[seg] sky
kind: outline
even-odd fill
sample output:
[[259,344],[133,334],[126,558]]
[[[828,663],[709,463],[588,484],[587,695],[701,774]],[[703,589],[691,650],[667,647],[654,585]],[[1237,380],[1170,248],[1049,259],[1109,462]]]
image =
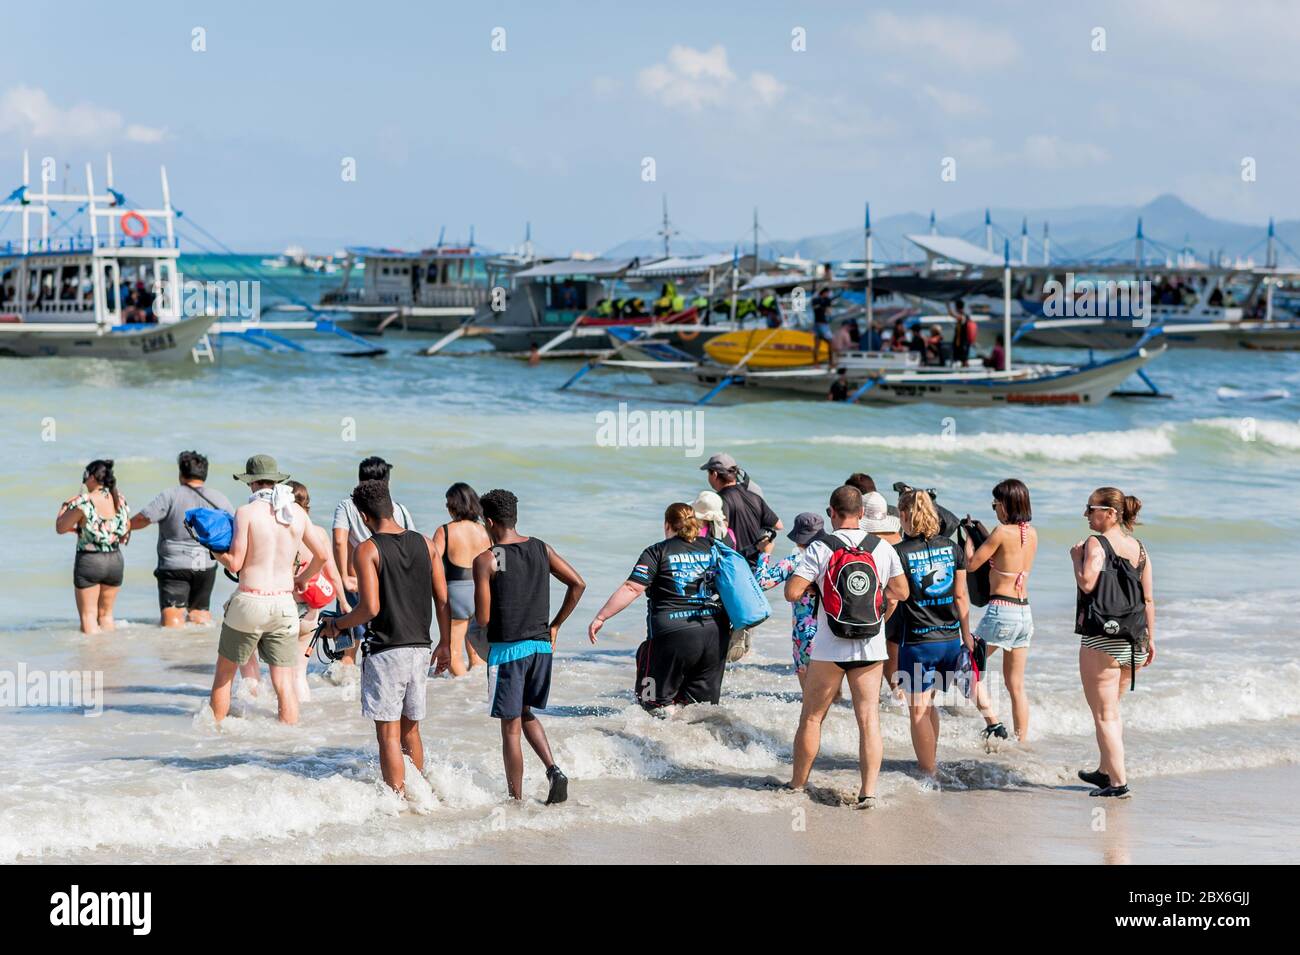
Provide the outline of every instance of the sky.
[[691,3],[663,0],[652,4],[335,2],[65,3],[12,5],[2,27],[17,38],[0,58],[0,196],[19,183],[21,150],[81,172],[90,160],[101,182],[105,152],[112,151],[118,186],[142,206],[158,202],[158,164],[166,164],[175,205],[226,244],[241,251],[275,251],[292,242],[323,253],[347,244],[430,246],[440,233],[502,250],[522,241],[526,221],[544,252],[601,251],[625,240],[654,236],[666,196],[675,228],[690,239],[746,240],[755,206],[766,237],[791,239],[854,227],[867,200],[876,216],[938,209],[939,217],[988,205],[1039,208],[1142,203],[1168,192],[1217,217],[1239,221],[1300,217],[1300,121],[1300,3],[1276,0],[1043,3]]

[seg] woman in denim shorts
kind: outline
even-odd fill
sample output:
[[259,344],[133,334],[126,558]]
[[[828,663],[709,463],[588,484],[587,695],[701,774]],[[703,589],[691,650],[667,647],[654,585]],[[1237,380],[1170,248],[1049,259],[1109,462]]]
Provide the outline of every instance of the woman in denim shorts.
[[[1037,531],[1029,525],[1032,516],[1028,488],[1018,479],[1006,479],[993,488],[993,508],[999,523],[979,549],[973,551],[968,542],[967,573],[973,573],[988,562],[991,594],[986,610],[975,631],[975,637],[986,641],[989,659],[998,649],[1003,650],[1003,679],[1011,698],[1014,732],[1020,741],[1027,740],[1029,711],[1023,678],[1034,627],[1028,597],[1027,580],[1033,566],[1038,542]],[[1008,735],[989,699],[985,683],[981,680],[976,701],[987,724],[983,732],[985,740],[1006,739]]]

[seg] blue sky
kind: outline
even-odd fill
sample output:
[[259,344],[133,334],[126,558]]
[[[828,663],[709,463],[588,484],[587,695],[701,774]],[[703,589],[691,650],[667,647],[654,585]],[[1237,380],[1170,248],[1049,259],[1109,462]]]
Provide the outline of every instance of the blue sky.
[[[119,186],[145,204],[156,202],[158,162],[167,164],[175,203],[233,247],[275,251],[291,240],[323,252],[345,243],[431,244],[443,224],[454,239],[474,225],[478,242],[502,248],[520,240],[526,219],[544,250],[598,250],[654,232],[665,193],[677,227],[689,237],[726,240],[745,236],[756,204],[768,236],[789,239],[853,226],[869,198],[877,215],[937,208],[941,216],[990,204],[1040,208],[1138,203],[1170,191],[1212,215],[1243,221],[1300,216],[1297,178],[1300,3],[1145,0],[1139,3],[734,4],[418,3],[229,3],[26,4],[5,12],[5,32],[20,38],[0,60],[0,187],[18,183],[21,149],[81,168],[112,150]],[[956,160],[956,182],[940,180],[945,156]],[[356,159],[356,182],[341,180],[343,158]],[[193,29],[206,30],[206,52],[192,51]],[[1242,182],[1242,160],[1254,159],[1257,180]],[[655,159],[655,182],[641,178],[645,157]],[[497,27],[505,29],[505,51],[491,49]],[[1094,52],[1096,28],[1105,29],[1105,52]],[[792,49],[795,29],[806,35],[806,50]]]

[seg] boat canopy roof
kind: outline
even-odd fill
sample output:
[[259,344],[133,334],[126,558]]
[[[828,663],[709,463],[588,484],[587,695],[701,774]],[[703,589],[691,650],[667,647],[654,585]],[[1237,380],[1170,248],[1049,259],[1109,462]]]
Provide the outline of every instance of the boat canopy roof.
[[[955,277],[931,277],[916,275],[886,275],[873,278],[873,288],[877,291],[916,296],[943,301],[970,296],[983,295],[996,296],[1002,294],[1002,283],[1000,278],[984,279],[971,279]],[[861,290],[861,281],[853,286]]]
[[414,260],[427,260],[433,258],[466,259],[487,259],[493,257],[494,253],[470,246],[439,246],[416,251],[410,251],[393,248],[358,246],[345,249],[349,255],[362,258],[380,258]]
[[817,276],[798,272],[790,272],[775,274],[766,274],[755,276],[738,289],[744,292],[770,289],[791,288],[818,282]]
[[569,259],[552,261],[533,266],[516,273],[516,278],[531,279],[560,278],[569,277],[618,278],[626,274],[628,270],[639,265],[639,259],[597,259]]
[[631,270],[628,274],[633,277],[666,277],[704,274],[713,269],[732,264],[733,256],[732,252],[718,252],[709,254],[690,256],[673,256],[655,261]]
[[992,267],[1002,267],[1004,263],[1003,257],[957,237],[929,234],[905,235],[908,240],[922,249],[929,258],[940,259],[966,266],[983,268]]

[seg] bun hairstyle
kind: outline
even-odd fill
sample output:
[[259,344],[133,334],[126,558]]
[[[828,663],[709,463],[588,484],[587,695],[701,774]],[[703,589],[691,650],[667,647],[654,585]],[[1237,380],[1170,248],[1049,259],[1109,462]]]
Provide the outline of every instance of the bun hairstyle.
[[88,478],[92,478],[109,492],[113,501],[115,514],[122,506],[122,499],[117,487],[116,478],[113,469],[115,462],[111,459],[96,459],[86,466],[83,476],[83,481]]
[[700,535],[701,523],[694,510],[693,505],[678,502],[668,506],[664,514],[664,521],[671,531],[673,535],[689,543],[695,541]]
[[1090,501],[1114,509],[1118,521],[1126,531],[1131,531],[1138,522],[1137,518],[1143,504],[1137,497],[1125,494],[1116,487],[1105,486],[1096,489],[1090,497]]
[[310,498],[308,490],[306,486],[300,482],[294,480],[290,480],[285,482],[293,491],[294,500],[305,511],[310,511]]
[[900,514],[906,514],[913,533],[927,539],[939,534],[941,527],[940,519],[930,494],[924,490],[909,489],[900,494],[898,506]]

